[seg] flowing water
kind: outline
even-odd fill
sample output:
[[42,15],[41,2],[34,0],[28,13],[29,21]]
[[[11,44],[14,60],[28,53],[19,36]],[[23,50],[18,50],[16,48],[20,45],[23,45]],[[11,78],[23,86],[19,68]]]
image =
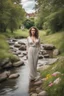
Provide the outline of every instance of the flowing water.
[[[29,89],[29,70],[27,62],[27,60],[24,61],[25,65],[14,69],[11,69],[12,73],[19,73],[20,75],[18,78],[14,79],[9,79],[1,83],[0,84],[0,96],[29,96],[29,91],[28,93]],[[25,41],[26,43],[26,40],[22,39],[23,43]],[[21,59],[21,58],[20,57],[20,59]]]
[[[22,57],[18,57],[22,60],[22,58],[25,64],[24,66],[23,64],[23,66],[11,69],[12,74],[13,73],[17,73],[21,75],[17,78],[15,79],[9,79],[1,83],[0,84],[0,96],[29,96],[29,71],[28,62],[26,58],[26,56]],[[39,60],[38,61],[38,66],[40,63],[40,66],[43,65],[49,64],[55,62],[55,58],[54,60],[50,59],[44,59],[46,58]],[[25,43],[26,43],[26,39],[17,39],[17,41],[15,42],[21,41]],[[17,49],[19,52],[18,48],[14,47],[14,45],[11,45],[15,48],[13,49]],[[12,42],[12,39],[11,40]]]

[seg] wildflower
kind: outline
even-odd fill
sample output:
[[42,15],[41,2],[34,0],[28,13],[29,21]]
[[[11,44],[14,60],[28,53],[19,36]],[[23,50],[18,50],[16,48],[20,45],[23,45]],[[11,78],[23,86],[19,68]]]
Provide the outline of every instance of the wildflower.
[[53,84],[52,82],[48,85],[49,87],[53,86]]
[[61,73],[57,71],[58,72],[55,72],[51,75],[54,76],[56,77],[56,76],[61,74]]
[[49,74],[48,73],[46,77],[47,79],[52,77],[51,76],[50,74]]

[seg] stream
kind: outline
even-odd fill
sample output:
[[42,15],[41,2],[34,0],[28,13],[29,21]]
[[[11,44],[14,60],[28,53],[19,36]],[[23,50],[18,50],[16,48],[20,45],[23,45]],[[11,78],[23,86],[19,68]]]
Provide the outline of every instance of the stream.
[[[9,79],[1,83],[0,84],[0,96],[29,96],[29,73],[28,62],[25,55],[23,57],[19,56],[20,60],[22,59],[23,60],[25,65],[12,69],[11,70],[12,73],[19,73],[20,75],[18,78],[14,79]],[[53,61],[51,59],[47,59],[43,58],[45,59],[39,59],[38,62],[38,66],[40,63],[40,66],[50,63],[50,61]],[[26,39],[18,39],[14,42],[19,42],[20,41],[24,43],[28,42],[27,41]],[[14,47],[14,45],[9,45],[15,48],[14,49],[18,50],[19,51],[17,47]],[[12,43],[12,38],[11,41]],[[24,52],[23,50],[22,52]],[[20,51],[21,53],[21,50]]]
[[[23,66],[17,67],[19,68],[11,69],[12,73],[19,73],[20,75],[18,78],[4,81],[3,83],[0,83],[0,96],[29,96],[28,90],[29,92],[28,88],[29,90],[29,71],[27,61],[26,59],[24,62],[25,65]],[[23,43],[25,41],[26,43],[26,40],[22,39]],[[18,49],[17,47],[16,49]],[[20,59],[21,59],[21,58],[20,57]]]

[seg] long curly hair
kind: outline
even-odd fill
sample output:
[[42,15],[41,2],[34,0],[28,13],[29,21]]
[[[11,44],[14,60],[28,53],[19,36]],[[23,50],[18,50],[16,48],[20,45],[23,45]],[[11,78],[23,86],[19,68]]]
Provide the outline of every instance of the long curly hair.
[[33,28],[32,26],[29,30],[29,35],[32,36],[31,30],[34,29],[35,29],[35,34],[34,35],[37,39],[39,37],[39,33],[37,28],[33,26]]

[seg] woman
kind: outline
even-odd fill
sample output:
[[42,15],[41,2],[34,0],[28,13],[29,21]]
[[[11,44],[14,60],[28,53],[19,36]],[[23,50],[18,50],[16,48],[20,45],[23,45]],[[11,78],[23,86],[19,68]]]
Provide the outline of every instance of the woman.
[[28,61],[30,72],[30,80],[35,80],[35,78],[37,75],[37,66],[38,58],[40,47],[40,41],[38,31],[36,27],[31,27],[29,31],[29,36],[27,38],[27,51]]

